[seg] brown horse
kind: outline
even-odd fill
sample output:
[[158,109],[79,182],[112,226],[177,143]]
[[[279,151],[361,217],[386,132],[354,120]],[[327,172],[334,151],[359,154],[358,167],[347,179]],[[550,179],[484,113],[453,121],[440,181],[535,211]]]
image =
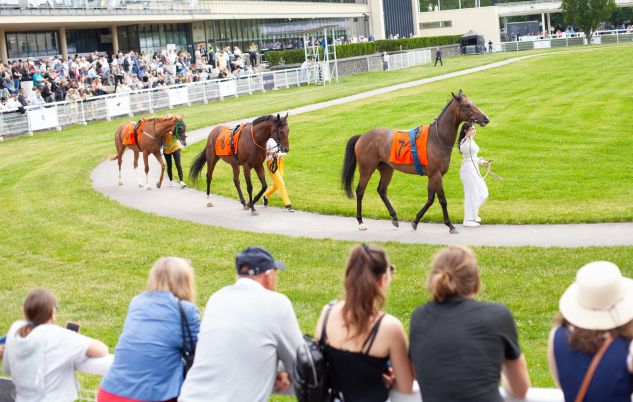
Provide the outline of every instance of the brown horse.
[[[288,115],[281,117],[278,113],[276,117],[270,115],[259,117],[251,123],[244,124],[237,145],[238,155],[216,155],[216,143],[223,130],[228,128],[224,126],[216,126],[209,135],[205,148],[194,160],[191,166],[189,175],[192,180],[196,182],[203,167],[207,164],[206,184],[207,200],[207,207],[213,206],[210,196],[210,186],[217,161],[222,160],[231,165],[233,172],[233,181],[244,209],[250,209],[253,215],[258,215],[254,206],[266,190],[265,171],[263,166],[266,156],[266,144],[271,137],[278,143],[280,152],[289,152],[289,129],[287,121]],[[239,177],[239,166],[243,167],[249,198],[247,205],[242,193]],[[253,189],[250,172],[251,168],[255,170],[262,186],[260,190],[253,199],[252,193]]]
[[[474,105],[461,91],[456,95],[452,93],[452,98],[429,128],[427,148],[428,166],[424,167],[425,174],[428,178],[428,198],[426,203],[418,213],[412,223],[413,230],[417,229],[420,220],[434,201],[436,194],[442,207],[444,222],[449,228],[451,233],[458,233],[449,219],[442,177],[448,170],[453,146],[455,142],[459,125],[463,122],[477,123],[482,127],[489,123],[489,118]],[[399,227],[399,222],[396,213],[387,197],[387,189],[392,177],[394,169],[409,174],[417,174],[414,165],[393,164],[389,160],[393,136],[393,130],[378,128],[361,135],[353,136],[348,140],[341,179],[344,190],[349,198],[353,198],[352,185],[357,163],[359,169],[360,179],[356,188],[357,206],[357,218],[360,230],[366,230],[362,217],[362,201],[365,189],[372,174],[377,168],[380,174],[380,180],[377,191],[389,212],[394,226]]]
[[148,159],[150,154],[154,155],[161,165],[161,172],[160,179],[156,184],[157,188],[160,188],[163,181],[165,166],[161,153],[161,149],[165,135],[171,133],[186,146],[186,126],[184,122],[180,117],[174,116],[168,116],[141,120],[143,129],[139,129],[135,139],[137,144],[131,145],[123,144],[124,136],[127,126],[135,124],[129,122],[123,123],[118,126],[115,132],[115,143],[117,154],[109,157],[110,160],[118,159],[118,167],[119,171],[118,184],[122,186],[121,169],[123,152],[128,148],[132,149],[134,153],[134,168],[139,187],[143,187],[142,181],[138,174],[138,164],[139,152],[143,151],[146,179],[146,189],[151,190],[149,182],[149,166]]

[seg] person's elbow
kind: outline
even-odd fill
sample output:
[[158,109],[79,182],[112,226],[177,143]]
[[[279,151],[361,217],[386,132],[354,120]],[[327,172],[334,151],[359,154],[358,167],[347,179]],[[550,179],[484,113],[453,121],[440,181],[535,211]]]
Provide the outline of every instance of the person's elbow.
[[102,342],[98,340],[92,340],[86,352],[86,356],[90,358],[95,358],[102,357],[106,356],[109,352],[107,345]]
[[531,385],[526,361],[524,355],[521,355],[520,357],[514,360],[506,360],[503,368],[503,372],[505,379],[506,388],[512,396],[518,399],[525,399]]

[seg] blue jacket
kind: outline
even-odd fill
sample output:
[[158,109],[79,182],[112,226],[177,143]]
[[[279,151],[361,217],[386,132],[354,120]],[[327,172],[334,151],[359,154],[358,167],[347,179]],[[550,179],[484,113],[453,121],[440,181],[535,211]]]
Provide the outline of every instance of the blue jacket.
[[[169,292],[145,292],[133,298],[130,304],[124,328],[115,350],[115,356],[113,364],[101,383],[102,389],[117,396],[144,401],[163,401],[178,397],[183,381],[183,364],[181,360],[182,338],[181,322],[177,298]],[[196,343],[200,326],[200,316],[196,306],[184,300],[182,306],[190,326],[194,342]]]

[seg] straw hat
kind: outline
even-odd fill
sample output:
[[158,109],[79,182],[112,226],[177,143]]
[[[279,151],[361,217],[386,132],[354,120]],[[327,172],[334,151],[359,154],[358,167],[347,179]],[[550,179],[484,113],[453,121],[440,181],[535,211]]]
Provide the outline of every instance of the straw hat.
[[580,268],[576,276],[576,282],[569,287],[560,299],[559,308],[565,319],[575,326],[585,329],[594,330],[609,330],[625,324],[633,319],[633,279],[623,277],[619,269],[615,264],[605,261],[594,261]]

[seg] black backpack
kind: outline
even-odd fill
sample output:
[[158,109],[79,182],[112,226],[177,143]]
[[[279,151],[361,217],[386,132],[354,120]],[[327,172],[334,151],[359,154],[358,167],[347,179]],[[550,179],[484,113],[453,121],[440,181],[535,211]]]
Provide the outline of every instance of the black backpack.
[[329,371],[327,357],[325,353],[325,329],[330,312],[336,301],[329,304],[323,321],[321,335],[321,340],[317,341],[308,334],[304,335],[303,340],[297,348],[296,359],[293,374],[293,384],[296,397],[298,402],[320,402],[333,401],[335,396],[339,397],[332,389],[329,378]]

